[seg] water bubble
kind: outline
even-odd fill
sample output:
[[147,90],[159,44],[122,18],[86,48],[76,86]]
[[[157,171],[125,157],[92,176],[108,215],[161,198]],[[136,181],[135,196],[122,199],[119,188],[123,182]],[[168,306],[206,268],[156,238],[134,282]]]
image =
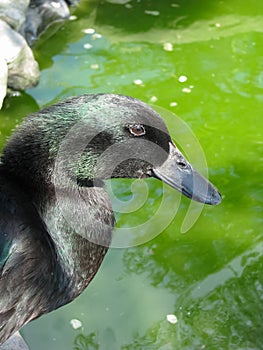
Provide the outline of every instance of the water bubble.
[[86,34],[94,34],[95,33],[95,29],[91,28],[85,28],[87,29],[83,29],[82,32]]
[[98,33],[94,33],[92,36],[93,41],[94,40],[102,38],[102,35]]
[[150,102],[153,103],[157,102],[158,98],[156,96],[152,96],[150,99]]
[[91,63],[90,68],[95,70],[99,69],[99,64],[95,63],[96,64],[92,64]]
[[132,82],[136,85],[142,85],[143,83],[144,82],[140,79],[136,79]]
[[163,44],[163,49],[166,51],[171,51],[169,52],[173,51],[173,44],[169,42]]
[[89,43],[87,43],[83,45],[84,48],[88,50],[92,48],[93,46]]
[[73,329],[78,329],[82,327],[82,322],[80,320],[76,319],[72,319],[70,322],[71,325]]
[[178,321],[177,317],[173,314],[168,314],[166,317],[167,321],[172,324],[176,324]]
[[178,81],[182,83],[187,81],[188,78],[186,77],[188,76],[182,75],[178,78]]
[[189,88],[184,88],[183,87],[182,92],[186,93],[190,93],[192,90]]
[[144,10],[145,14],[151,15],[154,16],[159,16],[160,14],[160,12],[158,11],[145,10],[145,12]]

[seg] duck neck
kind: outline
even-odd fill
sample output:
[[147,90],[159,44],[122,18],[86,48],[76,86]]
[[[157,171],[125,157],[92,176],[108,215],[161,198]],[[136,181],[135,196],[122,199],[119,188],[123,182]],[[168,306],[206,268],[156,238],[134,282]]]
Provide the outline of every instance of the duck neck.
[[50,176],[41,175],[35,182],[33,176],[31,183],[29,178],[21,177],[11,170],[5,164],[1,164],[0,167],[9,179],[12,180],[25,191],[36,208],[46,228],[46,230],[54,246],[56,259],[55,263],[59,265],[59,270],[64,274],[65,280],[70,281],[68,288],[69,292],[69,300],[73,299],[82,292],[92,279],[100,266],[111,242],[112,232],[114,221],[114,215],[109,197],[103,186],[91,187],[92,181],[79,185],[68,178],[63,174],[56,177],[57,181],[55,181],[50,170]]
[[111,240],[114,217],[109,197],[107,193],[103,187],[80,187],[69,182],[67,187],[63,181],[63,186],[56,186],[55,197],[45,203],[41,207],[41,215],[49,233],[55,245],[60,264],[63,268],[65,273],[69,275],[74,284],[74,297],[79,294],[86,287],[97,271],[108,249]]

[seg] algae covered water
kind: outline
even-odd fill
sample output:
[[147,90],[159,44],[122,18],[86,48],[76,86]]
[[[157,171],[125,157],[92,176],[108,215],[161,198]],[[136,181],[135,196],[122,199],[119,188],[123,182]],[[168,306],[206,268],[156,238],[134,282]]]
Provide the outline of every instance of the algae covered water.
[[[207,169],[210,179],[219,189],[223,197],[222,203],[216,207],[191,206],[187,230],[181,229],[189,212],[190,201],[156,180],[148,179],[144,182],[114,180],[109,185],[117,220],[116,237],[128,231],[136,241],[129,241],[110,249],[97,275],[85,292],[72,303],[27,325],[22,332],[31,350],[61,349],[138,350],[263,349],[263,295],[262,160],[263,52],[263,4],[258,1],[161,1],[93,1],[81,1],[70,21],[52,27],[44,35],[33,50],[42,70],[40,84],[35,88],[7,99],[0,114],[1,146],[16,125],[29,113],[71,95],[104,92],[119,93],[135,97],[160,108],[159,112],[182,150],[202,173]],[[138,227],[157,215],[163,204],[164,209],[158,219],[143,232]]]

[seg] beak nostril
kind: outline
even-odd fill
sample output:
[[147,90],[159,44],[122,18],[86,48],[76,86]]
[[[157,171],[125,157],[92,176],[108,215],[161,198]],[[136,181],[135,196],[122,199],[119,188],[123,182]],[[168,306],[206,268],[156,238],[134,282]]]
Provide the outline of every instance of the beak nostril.
[[177,165],[182,168],[186,168],[187,167],[187,163],[185,161],[178,159],[177,161]]

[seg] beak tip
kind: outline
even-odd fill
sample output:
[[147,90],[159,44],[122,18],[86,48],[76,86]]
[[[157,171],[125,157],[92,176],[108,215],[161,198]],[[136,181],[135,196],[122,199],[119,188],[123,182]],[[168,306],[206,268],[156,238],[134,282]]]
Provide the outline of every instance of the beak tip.
[[217,205],[221,203],[222,199],[222,197],[220,193],[215,189],[211,195],[211,196],[208,201],[207,204],[213,205]]

